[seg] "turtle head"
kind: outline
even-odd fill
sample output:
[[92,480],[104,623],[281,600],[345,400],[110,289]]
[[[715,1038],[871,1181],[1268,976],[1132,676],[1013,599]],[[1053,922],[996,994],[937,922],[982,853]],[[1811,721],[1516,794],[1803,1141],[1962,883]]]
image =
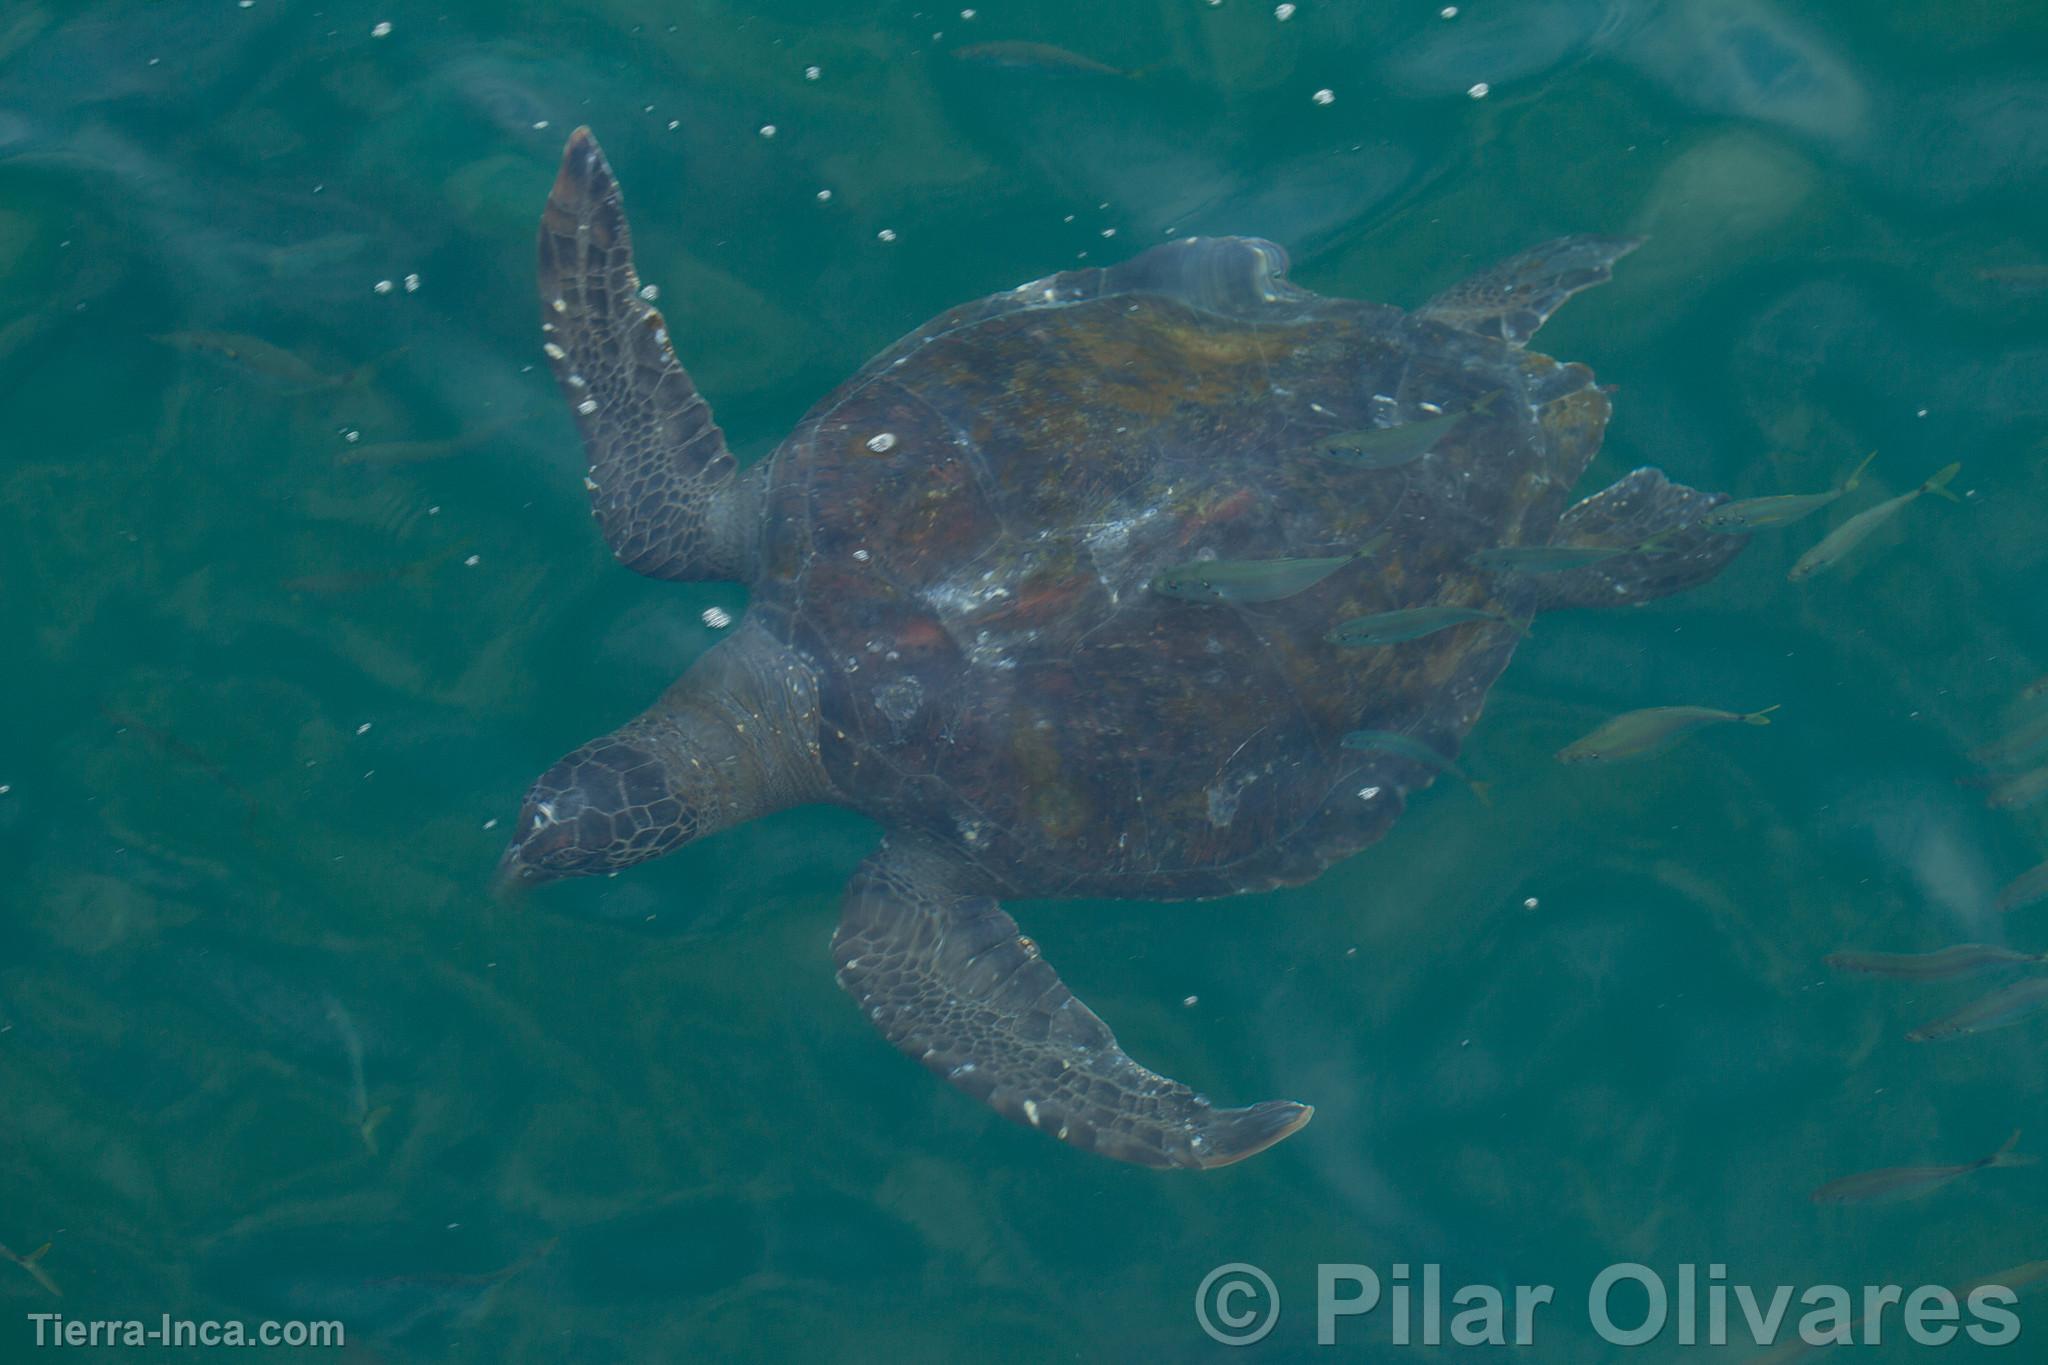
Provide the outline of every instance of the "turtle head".
[[817,691],[810,672],[783,646],[754,631],[746,631],[711,650],[651,708],[630,723],[563,756],[530,787],[523,800],[513,839],[499,862],[499,884],[503,888],[618,871],[740,822],[803,802],[828,799],[830,788],[817,752]]
[[522,803],[514,838],[499,862],[500,885],[509,887],[618,870],[664,853],[694,838],[699,830],[698,803],[675,782],[671,765],[648,735],[635,735],[633,726],[580,747],[556,763],[529,788]]

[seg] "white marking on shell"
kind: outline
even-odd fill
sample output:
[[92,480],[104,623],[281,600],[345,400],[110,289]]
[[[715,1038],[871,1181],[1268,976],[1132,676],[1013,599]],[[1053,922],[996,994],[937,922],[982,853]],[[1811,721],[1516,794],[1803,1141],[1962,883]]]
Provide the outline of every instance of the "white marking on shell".
[[1028,1122],[1035,1127],[1039,1124],[1039,1110],[1036,1102],[1030,1099],[1026,1099],[1022,1102],[1022,1107]]

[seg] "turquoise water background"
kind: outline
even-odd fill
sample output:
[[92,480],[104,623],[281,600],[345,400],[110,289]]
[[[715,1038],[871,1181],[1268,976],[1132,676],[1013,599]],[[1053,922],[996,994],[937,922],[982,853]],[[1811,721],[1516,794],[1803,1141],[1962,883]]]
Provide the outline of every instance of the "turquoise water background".
[[[1851,1171],[1981,1157],[2017,1127],[2048,1151],[2046,1021],[1939,1045],[1903,1036],[1984,989],[1830,977],[1827,953],[1985,941],[2048,950],[2048,906],[1997,914],[1997,888],[2048,854],[2041,809],[1988,810],[1967,753],[2010,726],[2019,688],[2048,669],[2048,7],[2016,0],[1477,0],[1467,5],[1302,3],[1289,20],[1246,0],[839,7],[808,1],[7,3],[0,10],[0,1136],[0,1237],[63,1290],[0,1261],[0,1359],[31,1357],[28,1315],[344,1320],[353,1361],[1180,1360],[1228,1357],[1195,1323],[1194,1286],[1222,1261],[1264,1266],[1285,1304],[1257,1359],[1741,1360],[1756,1353],[1601,1343],[1584,1292],[1610,1262],[1719,1262],[1749,1285],[1955,1284],[2047,1256],[2048,1169],[1987,1171],[1899,1207],[1814,1207],[1811,1190]],[[636,712],[718,636],[702,613],[745,610],[742,586],[657,584],[614,564],[586,516],[573,426],[539,360],[532,236],[564,135],[583,122],[605,139],[679,349],[743,459],[763,456],[815,398],[904,331],[958,301],[1187,233],[1246,232],[1286,243],[1303,286],[1411,306],[1486,262],[1562,232],[1646,232],[1651,242],[1545,328],[1539,346],[1620,386],[1590,491],[1640,463],[1740,496],[1824,489],[1877,449],[1854,500],[1755,543],[1714,585],[1635,613],[1549,615],[1519,652],[1466,750],[1493,803],[1450,781],[1418,796],[1391,838],[1304,888],[1204,904],[1025,903],[1017,918],[1135,1056],[1232,1104],[1286,1095],[1318,1106],[1309,1128],[1255,1161],[1204,1176],[1117,1167],[1003,1122],[896,1055],[834,986],[827,945],[842,883],[879,830],[839,811],[780,814],[628,873],[502,904],[487,883],[523,786],[562,751]],[[1446,1284],[1557,1285],[1528,1350],[1394,1348],[1384,1311],[1314,1347],[1316,1264],[1441,1262]],[[1552,752],[1615,711],[1674,702],[1782,711],[1635,766],[1562,767]],[[1786,569],[1831,524],[1959,458],[1963,504],[1916,503],[1837,572],[1791,585]],[[974,65],[952,50],[999,39],[1053,43],[1128,74]],[[1986,1359],[2041,1359],[2048,1308],[2026,1301],[2027,1339]],[[293,362],[196,346],[199,332],[256,336]],[[1920,1359],[1898,1343],[1842,1359]]]

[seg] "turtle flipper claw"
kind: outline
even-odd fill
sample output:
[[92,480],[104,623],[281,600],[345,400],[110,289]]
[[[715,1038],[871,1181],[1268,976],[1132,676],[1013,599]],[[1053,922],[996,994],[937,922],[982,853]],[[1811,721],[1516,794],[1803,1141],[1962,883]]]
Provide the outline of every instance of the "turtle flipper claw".
[[945,849],[921,838],[892,838],[854,875],[833,945],[839,980],[891,1042],[943,1078],[1004,1115],[1087,1151],[1150,1167],[1203,1169],[1226,1165],[1262,1151],[1302,1127],[1313,1111],[1283,1100],[1223,1111],[1186,1086],[1151,1071],[1125,1055],[1108,1026],[1071,992],[995,899],[971,891],[971,869]]
[[1213,1111],[1202,1134],[1199,1166],[1206,1169],[1228,1165],[1264,1151],[1305,1126],[1314,1113],[1313,1107],[1289,1101],[1268,1101],[1245,1108]]

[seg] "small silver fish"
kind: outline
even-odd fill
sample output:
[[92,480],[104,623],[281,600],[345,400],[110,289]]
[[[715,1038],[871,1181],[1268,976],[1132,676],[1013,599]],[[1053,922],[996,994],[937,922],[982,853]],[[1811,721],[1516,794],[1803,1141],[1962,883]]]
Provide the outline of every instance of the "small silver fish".
[[1404,465],[1428,453],[1469,415],[1469,411],[1450,413],[1382,428],[1371,428],[1316,437],[1313,446],[1324,455],[1365,469],[1385,469]]
[[1484,804],[1490,804],[1488,783],[1474,780],[1455,760],[1410,735],[1386,730],[1357,730],[1345,734],[1340,742],[1343,748],[1358,751],[1381,751],[1395,754],[1451,774],[1464,782]]
[[1283,599],[1310,588],[1346,565],[1375,552],[1389,538],[1384,534],[1373,538],[1353,554],[1327,557],[1232,561],[1224,560],[1197,561],[1164,569],[1148,584],[1152,591],[1177,600],[1210,603],[1261,603]]
[[1811,1194],[1812,1203],[1828,1205],[1879,1205],[1903,1202],[1923,1197],[1970,1173],[1980,1170],[2034,1165],[2038,1158],[2016,1154],[2015,1149],[2021,1135],[2017,1130],[1997,1152],[1978,1160],[1957,1165],[1891,1168],[1861,1173],[1822,1186]]
[[1479,551],[1472,556],[1474,562],[1489,570],[1523,573],[1561,572],[1590,566],[1646,548],[1641,546],[1532,545],[1496,547]]
[[336,463],[345,466],[361,465],[394,466],[431,462],[454,457],[482,446],[526,417],[523,413],[507,417],[453,437],[438,440],[381,442],[347,447],[338,456]]
[[1711,509],[1695,523],[1703,529],[1728,534],[1736,534],[1791,525],[1859,487],[1861,476],[1876,454],[1873,450],[1840,485],[1824,493],[1779,495],[1729,502]]
[[2048,712],[2027,721],[2009,733],[1973,751],[1970,755],[1970,761],[1981,764],[2006,764],[2024,761],[2048,745]]
[[1906,1034],[1910,1042],[1947,1041],[2007,1027],[2048,1006],[2048,975],[2026,978],[1978,1000],[1952,1014]]
[[2009,912],[2038,902],[2048,897],[2048,862],[2044,862],[2023,873],[2002,889],[1996,900],[1996,908],[2001,912]]
[[215,355],[261,377],[279,381],[301,389],[314,390],[337,388],[351,384],[355,372],[336,375],[323,372],[296,355],[254,336],[206,331],[178,331],[153,337],[157,342],[182,351]]
[[1325,637],[1329,642],[1346,647],[1379,646],[1417,639],[1447,628],[1471,623],[1486,622],[1513,626],[1513,622],[1501,615],[1475,608],[1454,606],[1424,606],[1349,619],[1329,632]]
[[1986,805],[1995,809],[2015,809],[2030,805],[2048,794],[2048,765],[1997,780],[1986,795]]
[[21,1267],[44,1289],[56,1297],[63,1297],[61,1290],[39,1263],[53,1245],[47,1242],[26,1257],[13,1252],[0,1244],[0,1257]]
[[1960,469],[1960,463],[1952,463],[1933,475],[1917,488],[1869,508],[1844,522],[1799,558],[1788,575],[1790,581],[1802,581],[1832,566],[1856,548],[1875,531],[1910,503],[1929,493],[1934,493],[1954,501],[1961,501],[1945,487]]
[[1002,40],[968,45],[951,50],[950,55],[955,60],[972,65],[1064,75],[1088,75],[1121,77],[1137,75],[1067,49],[1043,42],[1011,40]]
[[1769,713],[1780,708],[1776,704],[1748,714],[1702,707],[1682,706],[1642,709],[1615,717],[1556,753],[1557,760],[1567,764],[1617,760],[1647,756],[1660,751],[1696,730],[1713,724],[1732,723],[1761,726],[1770,724]]
[[2048,954],[2032,954],[1997,945],[1961,944],[1924,954],[1896,954],[1845,950],[1828,956],[1825,963],[1835,971],[1923,981],[1964,979],[2016,965],[2035,964],[2048,961]]

